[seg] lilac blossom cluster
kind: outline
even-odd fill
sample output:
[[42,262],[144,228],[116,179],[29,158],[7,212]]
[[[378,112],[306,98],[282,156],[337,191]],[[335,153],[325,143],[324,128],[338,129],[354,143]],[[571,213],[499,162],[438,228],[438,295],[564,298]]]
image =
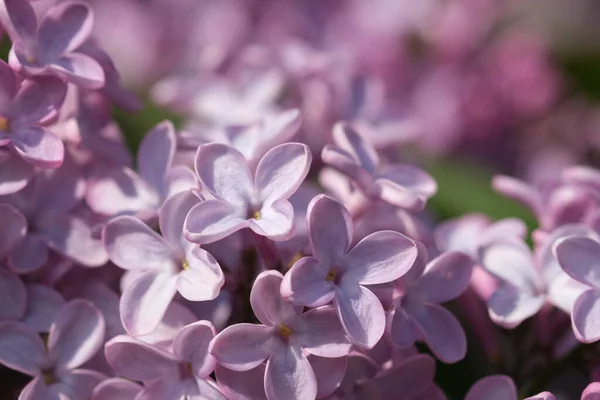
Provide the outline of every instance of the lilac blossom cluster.
[[[436,378],[436,365],[458,363],[476,348],[489,360],[499,360],[509,334],[523,327],[536,344],[524,343],[513,366],[476,381],[466,394],[466,400],[553,400],[559,397],[529,382],[551,383],[535,359],[556,365],[600,338],[600,171],[583,165],[569,165],[541,185],[498,174],[491,183],[497,192],[523,203],[535,216],[539,225],[529,237],[525,223],[515,217],[494,221],[478,213],[436,223],[426,206],[438,190],[437,181],[420,166],[405,161],[398,145],[414,138],[432,141],[429,132],[441,132],[440,146],[458,142],[455,136],[487,124],[508,123],[547,110],[557,89],[540,53],[527,60],[538,73],[529,90],[513,92],[510,85],[524,85],[507,65],[488,60],[490,70],[464,71],[456,68],[478,48],[487,27],[462,26],[475,2],[466,1],[443,9],[438,30],[429,32],[430,51],[445,60],[443,69],[426,74],[407,100],[400,97],[405,84],[393,72],[400,59],[388,59],[396,31],[356,14],[364,10],[354,3],[336,18],[324,9],[331,32],[321,32],[338,51],[345,47],[342,38],[356,28],[382,40],[377,49],[358,38],[341,54],[286,38],[277,59],[262,46],[240,43],[249,23],[230,0],[219,3],[213,17],[235,18],[234,34],[224,39],[201,36],[204,51],[190,70],[203,70],[206,80],[187,79],[183,71],[169,71],[153,88],[155,98],[192,115],[181,132],[169,121],[160,122],[143,136],[134,161],[110,112],[113,105],[133,112],[142,106],[135,96],[121,86],[119,72],[94,35],[95,11],[87,2],[0,0],[0,21],[12,45],[7,62],[0,61],[0,384],[27,376],[22,386],[7,384],[14,391],[0,396],[25,400],[254,400],[367,399],[440,400],[449,398]],[[429,101],[447,101],[441,88],[456,90],[455,73],[472,84],[469,94],[501,98],[513,120],[489,114],[494,106],[477,97],[464,104],[427,108]],[[581,400],[600,399],[600,365],[591,365]],[[291,21],[284,6],[267,20],[273,30],[260,39],[263,46]],[[425,125],[447,120],[421,113],[433,110],[454,117],[458,109],[478,114],[462,116],[460,125]],[[508,64],[517,51],[504,42],[496,57]],[[492,88],[478,73],[499,73],[505,83]],[[389,113],[400,103],[408,107],[403,115]],[[242,60],[231,59],[241,45]],[[287,84],[289,98],[279,96]],[[393,87],[391,96],[379,90]]]

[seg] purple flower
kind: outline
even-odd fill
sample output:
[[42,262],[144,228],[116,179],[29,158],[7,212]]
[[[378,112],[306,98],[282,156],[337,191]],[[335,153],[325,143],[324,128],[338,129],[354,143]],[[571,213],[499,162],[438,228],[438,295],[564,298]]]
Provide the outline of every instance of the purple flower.
[[435,355],[442,361],[448,363],[454,363],[464,358],[467,348],[465,333],[455,316],[439,304],[457,298],[466,290],[469,284],[474,263],[471,257],[459,252],[450,252],[444,253],[426,264],[427,260],[427,254],[424,248],[419,247],[419,256],[410,271],[395,283],[397,289],[400,295],[391,323],[391,337],[396,344],[402,347],[412,346],[418,339],[424,341]]
[[585,343],[600,341],[600,322],[597,317],[600,307],[600,256],[600,243],[597,235],[592,237],[579,235],[561,239],[555,245],[554,250],[560,265],[564,271],[575,280],[584,284],[588,289],[579,295],[575,301],[571,311],[573,331],[578,340]]
[[162,399],[199,398],[213,400],[226,400],[226,397],[222,394],[209,376],[213,372],[216,362],[213,356],[209,354],[208,347],[215,334],[213,325],[206,321],[200,321],[183,327],[173,341],[172,353],[123,335],[118,336],[109,341],[105,346],[106,358],[117,374],[124,376],[130,379],[143,382],[145,386],[144,390],[135,398],[139,400]]
[[121,319],[126,330],[134,336],[150,333],[154,330],[162,318],[169,304],[177,292],[190,301],[202,301],[215,299],[224,283],[224,276],[216,260],[206,251],[187,241],[183,235],[183,223],[187,213],[198,202],[198,198],[192,192],[180,192],[166,201],[160,211],[159,221],[162,237],[138,219],[130,216],[117,217],[108,222],[104,229],[103,236],[104,242],[111,261],[123,269],[137,272],[134,278],[125,288],[120,300]]
[[304,352],[321,357],[334,358],[345,356],[350,351],[350,345],[332,307],[322,307],[302,313],[302,308],[286,302],[278,292],[284,276],[275,271],[265,271],[258,276],[251,291],[250,300],[255,316],[265,325],[258,325],[245,323],[230,326],[217,335],[211,343],[209,350],[221,366],[236,371],[245,371],[258,367],[266,358],[267,362],[264,382],[265,392],[268,399],[316,398],[318,389],[317,378]]
[[336,145],[328,145],[324,147],[321,156],[324,162],[350,177],[365,195],[372,198],[380,199],[396,206],[415,211],[423,210],[428,199],[436,193],[437,187],[436,181],[424,171],[408,164],[394,164],[381,166],[379,157],[375,148],[349,125],[339,123],[334,127],[333,134]]
[[547,302],[569,313],[575,300],[585,287],[572,279],[561,270],[551,250],[554,242],[562,237],[575,234],[582,234],[589,231],[586,227],[575,225],[567,225],[558,229],[545,239],[545,245],[539,248],[537,256],[533,254],[525,242],[521,240],[498,240],[482,247],[480,251],[481,263],[486,270],[502,281],[490,298],[488,304],[490,316],[495,322],[506,328],[514,328],[524,320],[536,314]]
[[591,382],[585,389],[582,394],[581,399],[582,400],[598,400],[600,397],[600,382]]
[[50,249],[79,264],[90,267],[97,267],[105,264],[108,258],[101,241],[93,237],[90,223],[76,212],[82,199],[85,186],[81,171],[70,162],[66,162],[60,168],[41,172],[32,179],[27,187],[16,193],[0,198],[0,202],[10,204],[19,209],[20,213],[27,218],[27,234],[22,236],[22,224],[14,225],[10,234],[13,238],[22,237],[18,244],[12,247],[8,260],[8,267],[19,273],[28,273],[41,268],[48,260]]
[[[465,397],[465,400],[481,400],[485,399],[494,400],[517,400],[517,389],[513,381],[510,377],[502,375],[492,375],[481,379],[472,386]],[[556,400],[556,397],[549,392],[543,392],[536,395],[529,397],[523,400]]]
[[24,284],[18,276],[5,269],[0,269],[0,321],[20,321],[26,324],[30,328],[38,332],[48,332],[50,326],[57,316],[64,303],[62,296],[52,288],[38,284]]
[[90,400],[131,400],[136,398],[136,397],[143,389],[139,384],[122,378],[110,378],[101,382],[95,387]]
[[128,214],[134,213],[143,220],[151,220],[155,218],[163,202],[174,194],[190,189],[197,189],[197,181],[192,171],[182,166],[173,166],[173,159],[176,146],[175,131],[172,122],[164,121],[156,126],[146,134],[139,148],[137,158],[139,175],[131,169],[124,166],[108,170],[103,164],[93,173],[88,184],[86,199],[92,210],[103,215]]
[[11,194],[17,192],[26,186],[29,181],[33,176],[35,172],[35,166],[25,161],[11,151],[0,148],[0,196]]
[[88,399],[97,383],[104,379],[104,375],[94,371],[79,368],[95,354],[102,345],[104,337],[104,321],[99,310],[86,300],[73,300],[65,305],[50,328],[47,343],[43,342],[41,338],[26,326],[18,322],[0,322],[0,363],[35,378],[21,391],[20,400],[59,400],[65,398],[72,400],[83,400]]
[[62,164],[64,155],[64,147],[60,138],[41,126],[55,116],[66,96],[66,84],[61,80],[54,77],[41,77],[19,81],[12,69],[4,62],[0,60],[0,146],[9,146],[22,158],[35,166],[45,168],[57,168]]
[[353,233],[352,221],[349,213],[342,204],[324,195],[319,195],[312,200],[308,207],[307,218],[312,257],[305,257],[297,261],[285,277],[281,289],[282,296],[295,303],[312,307],[322,306],[333,300],[338,316],[347,334],[353,343],[362,347],[371,348],[380,340],[385,328],[385,313],[383,307],[374,293],[363,285],[374,285],[394,281],[406,273],[411,267],[417,256],[417,249],[414,242],[402,234],[391,231],[380,231],[366,237],[350,250]]
[[104,72],[100,64],[91,57],[76,51],[89,38],[94,24],[93,12],[90,6],[82,2],[72,1],[63,2],[49,9],[42,19],[38,22],[34,10],[27,0],[4,0],[10,28],[13,44],[9,57],[10,63],[20,72],[30,75],[44,75],[51,74],[65,79],[77,85],[87,88],[101,88],[105,81]]
[[287,200],[298,188],[308,173],[312,158],[307,146],[297,143],[288,143],[277,146],[268,151],[259,162],[253,179],[247,160],[239,150],[225,145],[214,143],[200,146],[195,161],[196,172],[202,184],[215,198],[203,201],[190,210],[185,222],[185,234],[190,241],[201,244],[215,242],[243,228],[249,228],[255,233],[273,240],[286,240],[293,234],[293,207]]

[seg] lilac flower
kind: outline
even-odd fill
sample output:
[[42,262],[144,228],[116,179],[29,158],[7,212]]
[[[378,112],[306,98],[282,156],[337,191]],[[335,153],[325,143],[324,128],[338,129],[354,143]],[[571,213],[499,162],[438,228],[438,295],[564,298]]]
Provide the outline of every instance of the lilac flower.
[[122,378],[110,378],[101,382],[95,387],[90,400],[131,400],[136,398],[136,397],[143,389],[139,384]]
[[591,382],[585,389],[582,394],[581,399],[582,400],[598,400],[600,397],[600,382]]
[[185,235],[191,241],[197,243],[209,243],[222,239],[243,228],[249,228],[255,233],[273,240],[285,240],[293,234],[293,207],[287,200],[298,188],[308,173],[312,158],[307,146],[297,143],[288,143],[277,146],[268,151],[259,162],[253,179],[248,163],[241,152],[225,145],[215,143],[200,146],[195,161],[196,172],[202,184],[215,198],[203,201],[190,210],[185,222]]
[[17,192],[26,186],[29,181],[33,176],[35,172],[35,166],[25,161],[8,150],[0,148],[0,196],[11,194]]
[[0,101],[0,146],[10,146],[21,158],[37,167],[48,168],[57,168],[63,163],[64,147],[60,138],[53,133],[42,127],[44,123],[55,116],[66,96],[66,85],[60,79],[52,77],[41,77],[20,82],[10,67],[0,60],[0,92],[2,93]]
[[465,333],[455,316],[438,304],[457,298],[466,290],[469,284],[474,263],[471,257],[459,252],[448,252],[442,254],[428,263],[426,251],[420,246],[419,256],[410,271],[394,283],[400,295],[391,323],[391,337],[396,344],[402,347],[412,346],[418,339],[424,341],[435,355],[442,361],[448,363],[454,363],[465,357],[467,346]]
[[267,362],[264,382],[265,392],[268,399],[316,398],[318,388],[315,374],[304,353],[309,353],[320,357],[335,358],[345,356],[350,351],[350,344],[331,307],[321,307],[302,314],[302,308],[288,303],[280,296],[279,291],[283,276],[275,271],[265,271],[258,276],[251,291],[250,300],[255,316],[265,325],[239,324],[230,326],[217,335],[211,343],[209,351],[223,367],[236,371],[245,371],[259,366],[266,358]]
[[379,157],[375,148],[350,126],[339,122],[334,128],[333,135],[337,146],[329,145],[324,147],[321,156],[324,162],[350,177],[366,196],[383,200],[393,205],[418,212],[423,209],[428,199],[437,192],[437,183],[425,171],[407,164],[393,164],[381,167]]
[[0,269],[0,321],[20,321],[26,324],[31,329],[38,332],[48,332],[50,326],[57,316],[64,303],[62,296],[52,288],[38,284],[24,284],[18,276],[5,269]]
[[[480,400],[484,399],[489,400],[517,400],[517,389],[511,378],[503,375],[492,375],[481,379],[472,386],[465,397],[465,400]],[[543,392],[536,395],[529,397],[523,400],[556,400],[556,397],[549,392]]]
[[488,304],[490,316],[495,322],[506,328],[514,328],[524,320],[536,314],[547,302],[569,313],[575,300],[585,287],[572,279],[567,274],[563,273],[551,251],[553,243],[562,237],[575,234],[582,234],[589,231],[586,227],[575,225],[567,225],[558,229],[545,239],[545,245],[539,248],[538,254],[534,255],[524,241],[510,240],[498,240],[480,248],[480,258],[484,268],[502,281],[489,300]]
[[76,212],[82,198],[85,184],[78,168],[70,162],[57,169],[37,174],[23,190],[0,198],[0,202],[8,203],[19,209],[20,213],[27,218],[27,235],[22,236],[22,227],[12,231],[13,237],[23,236],[16,246],[12,246],[8,260],[8,267],[19,273],[33,272],[46,264],[51,249],[79,264],[90,267],[97,267],[105,264],[108,258],[101,241],[93,238],[91,226],[88,221]]
[[21,391],[20,400],[59,400],[65,398],[72,400],[83,400],[88,399],[97,383],[105,378],[99,372],[78,368],[93,356],[102,345],[104,336],[104,321],[100,312],[89,302],[82,300],[73,300],[65,305],[50,328],[47,344],[25,325],[18,322],[0,322],[0,363],[35,378]]
[[38,22],[34,10],[27,0],[3,0],[6,10],[13,42],[13,46],[9,56],[10,64],[19,71],[29,75],[44,75],[51,74],[65,79],[77,85],[88,88],[99,88],[103,86],[105,81],[104,73],[100,64],[91,57],[77,51],[80,46],[87,40],[91,33],[94,23],[93,11],[89,5],[76,1],[69,1],[63,2],[49,9],[42,19]]
[[192,301],[202,301],[214,299],[218,294],[224,282],[224,276],[217,262],[209,253],[187,241],[183,235],[183,223],[187,213],[199,200],[192,192],[181,192],[166,201],[160,211],[159,220],[162,237],[153,231],[140,220],[130,216],[123,216],[112,219],[104,228],[103,239],[111,261],[121,268],[137,272],[134,278],[125,288],[120,300],[121,319],[126,330],[133,335],[142,335],[152,332],[161,320],[169,304],[177,292]]
[[600,324],[596,315],[600,306],[600,280],[597,273],[600,269],[600,243],[597,236],[584,236],[580,235],[563,238],[555,244],[554,251],[562,268],[569,276],[589,288],[579,295],[575,301],[571,311],[573,331],[578,340],[585,343],[591,343],[600,340]]
[[310,243],[313,256],[300,259],[286,275],[281,288],[282,297],[295,303],[312,307],[321,306],[333,301],[338,316],[347,334],[355,345],[371,348],[380,340],[385,328],[385,313],[380,301],[365,285],[374,285],[393,281],[404,275],[411,267],[417,256],[417,249],[414,242],[402,234],[391,231],[380,231],[366,237],[350,250],[353,233],[352,221],[349,213],[342,204],[324,195],[318,195],[309,204],[307,215]]
[[197,182],[192,171],[182,166],[173,166],[173,160],[176,144],[175,132],[172,123],[168,121],[164,121],[148,132],[140,145],[137,156],[139,175],[128,167],[122,167],[111,169],[101,166],[92,175],[88,184],[86,199],[92,210],[101,214],[112,216],[118,214],[135,214],[143,220],[151,220],[155,218],[165,200],[174,194],[185,190],[197,188]]
[[145,389],[135,398],[139,400],[150,399],[163,399],[198,398],[214,400],[226,400],[226,397],[222,394],[209,376],[214,369],[216,361],[208,352],[209,345],[215,334],[214,327],[208,321],[199,321],[182,328],[174,339],[172,352],[165,351],[124,335],[115,337],[105,345],[105,353],[108,361],[117,374],[124,376],[130,379],[144,382]]

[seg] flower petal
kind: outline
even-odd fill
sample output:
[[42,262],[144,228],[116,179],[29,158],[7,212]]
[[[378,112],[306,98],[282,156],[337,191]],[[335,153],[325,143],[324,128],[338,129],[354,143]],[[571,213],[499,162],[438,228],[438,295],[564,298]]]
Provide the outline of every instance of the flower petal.
[[168,169],[165,175],[162,189],[161,191],[163,198],[167,199],[178,193],[191,190],[192,189],[199,189],[199,184],[193,171],[187,167],[178,165]]
[[40,168],[57,168],[62,164],[64,156],[64,146],[62,140],[57,136],[49,131],[39,127],[19,127],[12,135],[12,145],[16,152],[25,160]]
[[53,116],[62,105],[65,99],[67,92],[67,86],[64,81],[56,77],[50,76],[41,76],[34,79],[24,81],[21,85],[11,105],[9,115],[14,125],[19,127],[37,125],[41,122]]
[[60,375],[59,382],[51,386],[51,391],[58,393],[60,398],[75,399],[89,399],[95,387],[107,377],[99,372],[83,369],[77,369],[64,372]]
[[348,252],[353,235],[353,227],[351,215],[345,207],[339,202],[325,195],[317,195],[311,201],[308,206],[307,213],[307,219],[312,255],[326,264],[330,264],[337,260]]
[[502,175],[495,175],[492,180],[492,186],[495,191],[505,196],[520,202],[531,210],[536,216],[540,217],[543,212],[543,200],[539,192],[532,186],[518,179]]
[[280,293],[280,286],[284,277],[277,271],[265,271],[258,275],[253,285],[250,295],[250,302],[255,315],[262,324],[269,326],[277,326],[285,320],[292,319],[297,316],[302,312],[302,306],[295,306],[283,299]]
[[351,343],[346,337],[345,332],[341,324],[336,315],[335,308],[328,306],[307,311],[299,316],[290,327],[294,333],[293,338],[294,343],[299,343],[303,349],[314,355],[321,357],[341,357],[347,355],[351,348]]
[[186,257],[188,268],[180,271],[177,283],[177,288],[180,294],[189,301],[201,301],[212,300],[216,298],[225,282],[224,275],[218,263],[213,256],[204,250],[198,247],[190,247]]
[[12,251],[9,257],[8,262],[9,268],[19,274],[32,272],[39,269],[45,265],[48,259],[48,248],[46,243],[42,236],[38,234],[34,234],[28,233]]
[[178,372],[179,362],[173,355],[168,352],[151,345],[142,342],[134,338],[123,335],[119,335],[105,344],[105,353],[107,361],[117,374],[121,375],[133,380],[145,381],[149,381],[160,377]]
[[265,204],[260,211],[261,216],[258,220],[253,218],[248,220],[248,226],[256,233],[260,235],[265,236],[272,240],[277,241],[287,240],[293,235],[294,213],[293,207],[289,201],[285,200],[278,200],[269,205]]
[[126,287],[121,296],[119,307],[122,323],[127,332],[134,336],[144,335],[150,333],[157,327],[164,315],[177,290],[177,275],[150,270],[142,273],[138,276]]
[[28,375],[33,376],[39,375],[44,362],[46,358],[45,347],[41,339],[35,332],[25,325],[19,322],[10,321],[0,322],[0,364]]
[[137,218],[126,216],[121,216],[113,219],[106,224],[103,231],[103,240],[107,251],[111,261],[121,268],[129,270],[130,269],[165,271],[175,271],[179,268],[175,261],[172,248],[168,245],[164,239]]
[[554,250],[561,268],[574,279],[581,282],[596,288],[600,288],[600,243],[587,237],[581,236],[568,237],[558,241],[555,245]]
[[198,149],[195,160],[195,166],[196,172],[203,186],[208,190],[217,198],[226,201],[239,207],[245,208],[250,201],[254,190],[254,184],[248,164],[242,153],[236,149],[223,144],[211,143],[212,144],[201,145]]
[[[14,41],[23,40],[27,42],[34,40],[38,25],[36,16],[33,8],[29,2],[24,2],[20,0],[4,0],[4,4],[10,24],[7,24],[6,28],[12,35],[11,39]],[[10,31],[14,29],[14,33]]]
[[234,371],[226,368],[218,364],[215,370],[216,377],[220,388],[227,397],[232,400],[267,400],[264,386],[265,364],[260,364],[255,368],[245,371]]
[[513,381],[508,376],[500,375],[492,375],[479,380],[472,386],[465,397],[465,400],[479,400],[483,399],[490,400],[517,400],[517,390]]
[[435,195],[437,191],[437,183],[428,173],[417,167],[406,164],[394,164],[383,168],[378,172],[375,178],[374,185],[377,188],[379,197],[390,204],[413,211],[421,211],[425,206],[428,199]]
[[48,353],[50,358],[63,368],[72,369],[79,367],[95,355],[98,350],[102,347],[105,333],[105,323],[101,312],[88,300],[76,299],[66,304],[61,310],[55,321],[50,327],[48,339]]
[[334,302],[338,316],[348,336],[353,343],[360,347],[368,349],[374,347],[376,343],[380,340],[384,332],[386,323],[385,312],[378,298],[369,290],[357,284],[348,284],[336,288],[336,295]]
[[371,234],[360,241],[356,246],[352,248],[343,261],[347,269],[342,279],[351,279],[365,285],[379,284],[393,281],[404,275],[413,265],[417,257],[417,248],[415,243],[407,237],[397,232],[391,231],[380,231]]
[[20,320],[25,313],[28,301],[27,300],[27,291],[25,286],[18,276],[5,269],[0,269],[0,321],[13,320]]
[[78,86],[88,89],[98,89],[103,87],[105,83],[105,77],[103,68],[96,60],[91,57],[81,53],[71,53],[62,57],[51,63],[50,67],[57,75]]
[[201,202],[193,207],[189,212],[184,223],[184,232],[185,236],[189,241],[202,244],[215,242],[226,237],[235,232],[248,226],[247,220],[240,215],[240,211],[226,201],[218,200],[207,200]]
[[578,340],[584,343],[592,343],[598,341],[600,338],[600,322],[596,317],[600,311],[600,295],[597,290],[592,289],[584,292],[578,297],[574,304],[571,316],[572,316],[572,324],[574,333]]
[[437,358],[446,363],[454,363],[464,358],[466,354],[467,345],[465,332],[459,322],[454,315],[444,308],[435,304],[424,304],[412,303],[406,306],[406,310],[415,321],[424,340]]
[[185,246],[188,242],[185,238],[183,232],[185,219],[190,209],[200,201],[198,197],[190,191],[184,191],[176,194],[164,202],[159,213],[159,226],[161,234],[171,246],[174,249],[183,256]]
[[488,305],[490,316],[494,322],[506,328],[510,329],[517,326],[526,319],[534,315],[539,311],[546,301],[545,296],[536,296],[531,293],[522,290],[510,284],[505,284],[498,287],[488,301]]
[[[581,400],[596,400],[599,398],[600,394],[600,382],[591,382],[585,389],[582,394]],[[547,399],[550,400],[554,400],[552,399]]]
[[480,259],[484,268],[497,277],[525,291],[534,292],[541,283],[541,278],[539,272],[533,264],[533,256],[527,245],[523,242],[512,240],[503,240],[505,241],[494,242],[480,249]]
[[305,179],[311,164],[312,156],[308,146],[298,143],[286,143],[274,147],[265,154],[258,164],[256,172],[256,188],[263,203],[270,204],[277,200],[289,198],[298,188]]
[[319,357],[309,354],[307,358],[314,373],[317,380],[317,398],[321,399],[330,395],[337,389],[344,378],[346,371],[347,357],[328,358],[324,357]]
[[395,311],[392,321],[391,328],[391,337],[394,343],[400,347],[406,348],[413,345],[419,338],[419,330],[411,316],[407,314],[407,313],[402,307],[398,306]]
[[227,327],[214,338],[209,347],[209,351],[223,367],[236,371],[246,371],[255,368],[265,360],[269,355],[270,350],[269,346],[269,342],[272,336],[271,328],[263,325],[242,323]]
[[24,188],[35,173],[35,167],[18,156],[9,151],[4,151],[0,150],[0,195],[6,195],[15,193]]
[[3,203],[0,203],[0,221],[2,221],[2,229],[0,232],[0,259],[4,259],[10,252],[13,247],[14,247],[22,240],[26,233],[27,229],[27,221],[24,215],[17,209],[11,205]]
[[139,384],[122,378],[109,378],[97,385],[94,389],[91,400],[130,400],[135,398],[143,389]]
[[144,137],[138,150],[138,165],[140,176],[157,192],[161,192],[164,185],[165,176],[173,161],[176,145],[175,129],[171,121],[163,121],[150,130]]
[[469,286],[474,265],[474,260],[469,256],[460,252],[448,252],[442,254],[430,262],[425,273],[418,282],[419,289],[426,299],[426,301],[437,303],[441,303],[455,299],[463,293]]
[[87,4],[76,2],[69,2],[52,7],[44,16],[40,22],[38,30],[38,37],[39,45],[44,51],[47,57],[51,59],[58,57],[65,53],[71,52],[81,46],[90,35],[94,24],[94,18],[92,10]]
[[183,327],[178,333],[173,342],[173,354],[181,360],[184,360],[192,363],[192,370],[196,379],[203,379],[209,376],[213,371],[216,365],[216,359],[208,352],[209,344],[216,334],[214,326],[208,321],[200,321]]
[[282,399],[314,399],[317,395],[317,380],[310,364],[299,348],[294,346],[282,345],[271,356],[267,362],[267,368],[265,372],[265,391],[269,400]]
[[27,284],[27,306],[25,314],[21,321],[38,332],[48,332],[51,325],[58,317],[60,311],[66,302],[61,295],[55,290],[50,287],[37,284]]
[[327,304],[333,299],[335,293],[334,284],[326,279],[329,271],[328,267],[312,257],[304,257],[296,262],[284,277],[280,289],[281,296],[288,301],[299,304],[311,307],[315,307]]

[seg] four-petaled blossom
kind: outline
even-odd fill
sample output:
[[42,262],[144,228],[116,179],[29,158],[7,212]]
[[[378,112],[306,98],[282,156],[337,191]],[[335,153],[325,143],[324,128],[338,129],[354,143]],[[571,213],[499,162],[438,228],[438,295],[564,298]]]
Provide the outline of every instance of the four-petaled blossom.
[[165,202],[159,214],[159,225],[163,236],[159,235],[137,218],[129,216],[116,217],[107,223],[103,232],[103,239],[112,262],[123,269],[137,271],[136,276],[127,284],[120,300],[120,311],[122,323],[127,331],[135,336],[151,333],[160,322],[169,304],[177,292],[189,300],[194,301],[212,300],[217,296],[224,283],[224,277],[218,263],[209,253],[186,240],[183,234],[183,223],[188,212],[199,200],[196,195],[189,191],[179,193]]
[[402,347],[409,347],[419,340],[424,341],[435,355],[442,361],[448,363],[454,363],[464,358],[467,348],[465,333],[459,322],[453,314],[438,304],[457,298],[466,290],[469,284],[474,263],[472,258],[462,252],[450,252],[444,253],[427,263],[427,254],[425,249],[419,245],[419,256],[410,271],[395,283],[396,289],[400,295],[391,323],[391,337],[396,344]]
[[200,146],[195,159],[195,169],[203,187],[216,198],[203,201],[190,210],[185,222],[185,234],[190,241],[201,244],[215,242],[243,228],[249,228],[255,233],[273,240],[286,240],[293,234],[293,207],[287,199],[296,191],[307,175],[312,159],[311,153],[307,146],[299,143],[288,143],[276,146],[267,152],[258,163],[253,179],[247,160],[239,150],[222,144],[214,143]]
[[597,317],[600,307],[600,242],[597,236],[585,236],[579,235],[564,238],[558,241],[555,245],[554,251],[562,268],[569,276],[585,285],[587,289],[576,298],[571,311],[573,330],[577,339],[585,343],[591,343],[600,340],[600,321]]
[[325,358],[338,358],[347,355],[351,347],[332,307],[321,307],[302,313],[302,307],[287,302],[278,294],[283,277],[278,271],[265,271],[257,277],[250,295],[250,300],[254,313],[262,325],[244,323],[230,326],[217,335],[211,343],[209,350],[220,365],[235,371],[245,371],[258,367],[266,358],[267,362],[264,383],[266,396],[269,400],[284,399],[314,399],[318,391],[317,377],[307,358],[306,353]]
[[490,316],[496,323],[506,328],[514,328],[524,320],[536,314],[542,307],[547,302],[566,312],[570,312],[575,300],[586,288],[571,278],[561,270],[552,252],[552,244],[562,237],[575,234],[584,234],[590,230],[581,225],[565,225],[548,236],[535,256],[523,240],[511,239],[498,240],[480,248],[480,257],[483,267],[502,281],[487,302]]
[[309,204],[307,216],[310,244],[312,256],[303,258],[297,261],[285,276],[281,289],[282,296],[296,304],[313,307],[325,305],[332,300],[340,320],[347,334],[355,345],[368,348],[373,347],[383,335],[386,323],[385,313],[382,305],[374,293],[365,286],[391,282],[403,276],[412,266],[417,256],[417,245],[405,235],[391,231],[382,231],[371,234],[363,239],[351,249],[353,230],[352,220],[348,211],[342,204],[324,195],[318,195]]
[[146,134],[140,145],[137,157],[139,175],[131,169],[125,166],[108,169],[104,166],[94,172],[89,180],[86,195],[86,200],[92,210],[103,215],[134,214],[144,221],[153,220],[156,216],[165,200],[177,193],[190,189],[197,189],[197,182],[193,173],[189,168],[181,166],[173,166],[173,161],[176,145],[176,134],[172,123],[167,120],[158,124]]
[[423,209],[428,199],[436,193],[437,189],[436,181],[424,171],[416,167],[406,164],[394,164],[382,166],[376,149],[349,125],[343,123],[339,123],[334,127],[333,134],[336,145],[328,145],[324,147],[321,156],[325,163],[345,174],[355,183],[366,196],[381,199],[393,205],[411,210],[419,211]]
[[9,146],[22,158],[35,166],[43,168],[57,168],[62,164],[64,155],[64,146],[60,138],[42,126],[47,121],[53,118],[64,101],[67,91],[66,83],[55,77],[38,77],[21,81],[7,64],[0,60],[0,146]]
[[38,23],[34,9],[27,0],[4,0],[10,28],[9,32],[12,36],[13,44],[9,57],[9,62],[15,69],[28,75],[45,75],[52,74],[67,80],[82,87],[95,89],[103,87],[105,81],[104,72],[101,65],[93,58],[77,51],[91,35],[94,23],[94,15],[90,6],[82,2],[76,1],[67,1],[56,5],[49,9]]
[[214,370],[216,362],[213,356],[209,354],[208,347],[215,334],[214,328],[209,321],[199,321],[183,327],[177,334],[173,340],[172,351],[167,351],[124,335],[116,336],[105,345],[106,358],[116,373],[133,380],[144,382],[145,388],[136,396],[137,400],[194,398],[212,400],[226,400],[225,396],[220,392],[215,383],[209,376]]
[[35,378],[24,388],[19,398],[23,400],[84,400],[89,398],[95,386],[105,378],[103,374],[79,367],[88,361],[102,347],[105,330],[104,320],[99,310],[90,302],[78,299],[64,305],[50,329],[46,345],[40,337],[25,325],[18,322],[0,322],[0,363]]

